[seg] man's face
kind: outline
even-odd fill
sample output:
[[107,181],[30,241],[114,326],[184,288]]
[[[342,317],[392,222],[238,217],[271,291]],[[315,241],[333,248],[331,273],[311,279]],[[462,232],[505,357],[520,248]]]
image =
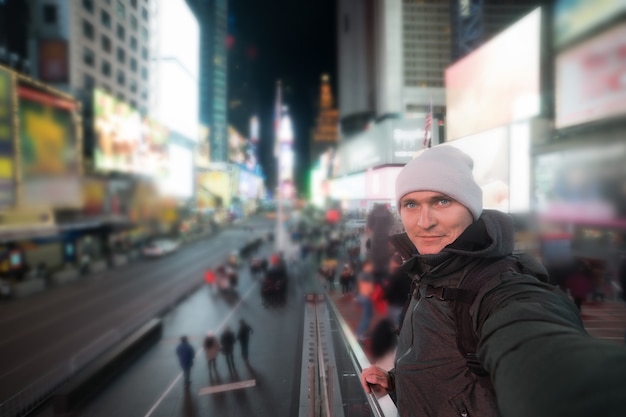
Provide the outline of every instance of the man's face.
[[435,254],[440,252],[443,248],[456,240],[469,225],[473,223],[473,218],[469,210],[460,203],[441,193],[429,191],[417,191],[405,195],[400,201],[400,216],[408,236],[420,254]]

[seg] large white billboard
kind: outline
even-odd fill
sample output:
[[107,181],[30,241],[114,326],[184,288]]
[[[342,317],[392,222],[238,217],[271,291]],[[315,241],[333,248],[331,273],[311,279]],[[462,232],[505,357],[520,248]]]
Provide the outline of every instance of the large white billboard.
[[536,9],[490,41],[446,69],[445,74],[447,110],[447,140],[452,140],[536,116],[540,113],[540,55],[541,9]]
[[160,0],[158,11],[158,31],[152,36],[157,36],[155,62],[156,70],[152,72],[156,78],[156,92],[157,96],[153,102],[152,115],[169,128],[194,141],[198,140],[199,134],[199,77],[199,38],[200,34],[198,22],[184,0]]

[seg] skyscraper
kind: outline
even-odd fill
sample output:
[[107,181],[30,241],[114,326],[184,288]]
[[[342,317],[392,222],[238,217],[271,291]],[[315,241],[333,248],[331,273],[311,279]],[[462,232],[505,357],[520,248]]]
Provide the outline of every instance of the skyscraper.
[[210,153],[212,161],[228,161],[227,86],[227,56],[226,45],[228,18],[227,13],[227,0],[186,0],[197,17],[200,27],[200,119],[201,123],[207,126],[209,130]]

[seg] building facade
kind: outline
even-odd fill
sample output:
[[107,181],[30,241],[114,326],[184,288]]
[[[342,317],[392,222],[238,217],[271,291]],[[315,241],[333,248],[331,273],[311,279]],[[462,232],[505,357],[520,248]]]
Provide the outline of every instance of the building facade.
[[99,87],[145,114],[149,111],[150,90],[151,32],[153,20],[157,12],[154,1],[140,0],[114,0],[106,1],[84,0],[70,2],[59,0],[29,0],[30,20],[28,27],[28,54],[31,65],[31,76],[81,98],[94,87]]
[[217,162],[223,162],[228,160],[227,79],[227,57],[226,42],[228,23],[228,5],[227,0],[187,0],[198,20],[200,27],[200,117],[201,123],[208,127],[211,153],[210,154],[211,160]]

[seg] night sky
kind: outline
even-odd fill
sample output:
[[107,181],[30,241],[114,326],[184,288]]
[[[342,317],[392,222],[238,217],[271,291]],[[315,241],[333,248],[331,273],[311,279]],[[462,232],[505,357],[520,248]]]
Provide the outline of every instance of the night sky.
[[[229,0],[229,31],[232,43],[228,66],[239,63],[245,70],[233,75],[229,68],[229,89],[236,93],[244,83],[249,87],[245,90],[253,103],[240,113],[257,112],[261,121],[260,144],[260,159],[267,177],[267,185],[272,188],[275,184],[276,170],[272,152],[273,136],[273,112],[276,80],[281,79],[285,85],[284,104],[288,105],[293,119],[295,131],[296,164],[295,181],[300,191],[304,192],[306,171],[310,168],[308,151],[311,131],[315,123],[321,75],[327,72],[331,77],[333,92],[336,99],[336,82],[335,77],[337,64],[336,31],[336,0],[295,1],[291,0]],[[239,123],[241,132],[248,137],[248,129]],[[240,114],[240,119],[248,119],[253,114]],[[229,113],[229,121],[234,122],[236,118]]]

